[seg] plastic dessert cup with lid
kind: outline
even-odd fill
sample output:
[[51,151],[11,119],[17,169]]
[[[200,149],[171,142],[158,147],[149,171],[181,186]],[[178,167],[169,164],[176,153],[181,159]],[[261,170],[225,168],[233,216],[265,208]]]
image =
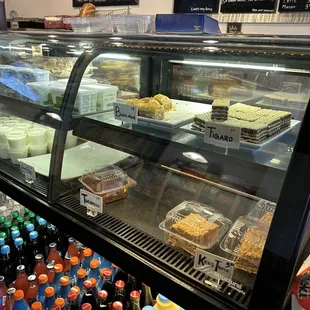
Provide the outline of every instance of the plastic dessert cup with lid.
[[6,134],[10,148],[10,151],[14,152],[19,151],[24,151],[26,147],[26,141],[27,135],[24,131],[18,130],[12,130],[14,131],[10,131],[7,135]]
[[44,146],[46,143],[46,130],[43,128],[33,128],[28,131],[29,144],[33,147]]
[[20,123],[16,124],[16,125],[14,129],[17,130],[28,131],[31,127],[32,129],[32,124],[28,123]]
[[5,127],[6,126],[11,127],[15,127],[18,123],[20,121],[11,119],[4,122]]
[[46,143],[42,146],[37,146],[29,145],[29,152],[31,157],[36,156],[43,155],[47,153],[47,143]]
[[158,227],[165,232],[165,238],[168,243],[175,247],[183,250],[193,255],[195,254],[196,248],[209,249],[213,247],[222,238],[229,228],[231,224],[231,221],[223,216],[221,212],[211,207],[194,201],[184,201],[166,214],[166,218]]
[[12,131],[12,128],[8,126],[0,126],[0,146],[8,146],[8,140],[6,135],[11,131]]
[[47,142],[53,142],[55,134],[55,129],[51,128],[47,128],[47,134],[46,138]]
[[19,163],[18,159],[27,158],[28,154],[28,147],[26,146],[23,150],[15,151],[10,150],[9,153],[11,160],[12,163],[15,164],[19,164]]
[[9,146],[0,146],[0,158],[3,159],[8,159],[10,158],[9,151]]

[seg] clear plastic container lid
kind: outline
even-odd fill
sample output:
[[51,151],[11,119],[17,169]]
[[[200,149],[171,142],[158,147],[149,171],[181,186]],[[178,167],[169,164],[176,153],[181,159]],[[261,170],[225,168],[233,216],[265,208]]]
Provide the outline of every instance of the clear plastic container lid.
[[86,188],[92,192],[98,195],[102,195],[114,192],[124,188],[128,188],[132,185],[128,183],[129,179],[126,173],[122,170],[116,166],[112,165],[107,165],[107,166],[99,168],[98,167],[86,169],[83,175],[79,180],[83,185]]
[[194,254],[197,247],[204,249],[210,249],[215,243],[219,241],[226,232],[231,224],[231,221],[223,216],[223,214],[215,209],[200,203],[192,201],[185,201],[167,213],[165,220],[158,227],[168,234],[168,242],[172,244],[173,246],[181,248],[190,253]]
[[260,261],[268,233],[268,229],[263,226],[259,226],[257,221],[250,220],[249,218],[243,216],[239,217],[220,244],[220,248],[224,251],[235,256],[236,260],[235,263],[235,267],[244,271],[255,274],[257,272]]
[[247,217],[251,220],[256,221],[264,225],[270,226],[271,222],[276,206],[276,204],[267,200],[260,199],[257,203],[255,207],[250,211]]

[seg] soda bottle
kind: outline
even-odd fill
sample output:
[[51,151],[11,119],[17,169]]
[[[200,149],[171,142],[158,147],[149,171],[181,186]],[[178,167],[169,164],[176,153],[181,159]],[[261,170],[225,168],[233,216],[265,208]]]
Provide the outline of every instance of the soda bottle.
[[29,247],[29,253],[28,262],[30,265],[32,271],[34,268],[36,263],[35,256],[40,253],[39,245],[38,234],[36,231],[32,231],[29,235],[30,240]]
[[42,254],[36,254],[35,257],[35,261],[34,274],[38,277],[42,274],[48,275],[47,274],[48,272],[47,267],[44,262],[44,259]]
[[16,254],[16,261],[17,265],[21,265],[28,266],[28,262],[25,254],[24,247],[24,242],[23,238],[19,237],[15,239],[14,244],[15,242]]
[[49,237],[47,231],[47,224],[45,219],[41,218],[38,221],[38,231],[40,243],[40,248],[42,249],[45,261],[47,259],[49,252]]
[[77,272],[79,268],[79,261],[78,257],[74,256],[70,258],[71,268],[69,272],[69,276],[71,283],[72,287],[73,286],[76,284],[77,280]]
[[70,291],[75,293],[77,296],[77,305],[80,306],[82,297],[81,295],[80,288],[77,286],[73,286]]
[[21,237],[24,238],[25,229],[24,222],[24,218],[21,216],[20,215],[17,219],[17,225],[18,229],[20,232]]
[[69,254],[70,257],[77,256],[79,255],[79,252],[76,246],[76,240],[74,238],[70,237],[68,240],[69,245],[67,250],[66,255]]
[[54,304],[51,308],[51,310],[61,310],[61,307],[58,305]]
[[4,223],[5,230],[4,231],[6,234],[6,244],[10,244],[11,242],[11,230],[12,222],[10,220],[6,220]]
[[4,310],[5,308],[6,299],[7,287],[5,283],[5,280],[3,276],[0,276],[0,310]]
[[11,243],[9,244],[11,251],[11,255],[14,259],[15,258],[17,253],[16,254],[17,250],[15,244],[15,239],[19,237],[20,235],[20,234],[19,230],[13,230],[11,233]]
[[77,299],[77,294],[75,292],[71,291],[70,291],[67,297],[68,302],[67,306],[67,310],[79,310],[79,307]]
[[25,221],[29,221],[29,209],[28,208],[24,208],[24,217]]
[[13,282],[15,278],[15,271],[13,261],[11,260],[10,253],[10,247],[7,245],[3,245],[1,249],[2,264],[3,262],[2,269],[2,273],[5,279],[6,285],[9,287]]
[[120,280],[118,280],[115,284],[115,293],[113,301],[119,301],[124,305],[126,305],[125,286],[125,285],[124,281]]
[[24,265],[20,265],[16,268],[17,270],[17,278],[14,285],[16,290],[21,290],[24,292],[24,296],[26,294],[28,287],[28,279],[27,275],[25,271],[25,267]]
[[44,304],[45,296],[45,289],[49,286],[48,282],[48,278],[46,274],[42,274],[38,276],[38,280],[39,286],[38,290],[37,299],[40,303]]
[[100,255],[98,253],[94,252],[93,257],[93,259],[95,259],[99,261],[99,264],[101,268],[101,263],[104,258]]
[[49,244],[49,253],[47,261],[48,263],[59,264],[64,265],[63,260],[59,254],[56,247],[56,243],[54,242]]
[[108,295],[107,291],[103,290],[102,290],[98,292],[98,309],[107,310],[109,309],[108,296]]
[[112,278],[114,284],[114,278],[117,270],[117,266],[114,264],[112,264],[112,270],[111,268],[112,272]]
[[12,310],[14,305],[14,294],[16,291],[16,289],[12,287],[7,290],[5,304],[5,310]]
[[93,282],[92,283],[93,296],[97,296],[98,295],[97,282],[95,278],[89,278],[89,281]]
[[92,310],[93,309],[92,305],[88,303],[84,303],[83,305],[82,303],[81,310]]
[[52,287],[47,287],[45,290],[45,298],[44,302],[43,307],[44,310],[50,310],[52,306],[53,306],[55,301],[55,297],[54,288]]
[[64,308],[65,304],[65,300],[62,298],[56,298],[55,303],[55,305],[58,305],[62,310]]
[[88,276],[89,278],[93,278],[97,280],[95,281],[98,281],[100,276],[99,263],[99,262],[100,261],[92,259],[94,260],[91,260],[90,265],[90,270]]
[[52,287],[53,286],[55,292],[55,296],[58,296],[59,290],[61,285],[60,284],[60,280],[64,275],[63,271],[63,267],[62,264],[58,264],[54,265],[54,270],[55,274],[53,283]]
[[18,211],[13,211],[12,214],[12,224],[13,226],[17,226],[18,224],[17,217],[18,219],[19,213]]
[[141,310],[140,305],[140,293],[137,291],[132,291],[130,294],[130,304],[128,308],[128,310]]
[[47,268],[48,272],[47,270],[48,282],[51,287],[52,286],[54,279],[55,275],[54,268],[54,264],[47,264]]
[[93,309],[95,309],[96,305],[96,298],[93,294],[92,286],[92,282],[88,280],[87,280],[83,282],[84,290],[84,294],[83,292],[81,303],[83,307],[83,304],[88,303],[92,306]]
[[114,294],[114,287],[112,281],[112,270],[107,268],[104,268],[103,275],[104,276],[103,279],[104,279],[103,284],[101,290],[103,290],[107,291],[108,295],[108,297],[107,298],[109,303],[113,302]]
[[68,276],[62,276],[60,279],[60,285],[61,285],[58,296],[62,298],[66,301],[71,288],[70,285],[70,280]]
[[0,216],[0,231],[2,231],[2,233],[5,229],[4,223],[6,220],[5,216]]
[[88,274],[90,267],[90,263],[92,259],[92,252],[90,248],[87,248],[83,250],[83,254],[84,258],[82,262],[82,268],[86,270]]
[[98,289],[101,290],[104,280],[104,269],[106,268],[102,268],[100,271],[100,275],[98,283]]
[[86,279],[86,270],[81,268],[77,272],[78,279],[77,280],[77,285],[80,289],[80,291],[82,291],[84,286],[83,287],[84,282]]
[[31,212],[29,212],[29,220],[34,226],[36,223],[36,217],[35,213]]
[[24,298],[24,292],[21,290],[16,290],[14,294],[14,301],[13,310],[29,310],[29,307],[27,303]]
[[113,302],[112,306],[112,310],[123,310],[123,304],[121,302],[117,301],[115,302]]
[[34,301],[35,303],[38,292],[37,280],[35,275],[32,275],[28,276],[28,287],[26,295],[26,299],[29,305],[31,306]]
[[42,303],[37,301],[35,302],[31,305],[31,310],[42,310]]
[[70,262],[71,257],[70,254],[67,253],[64,259],[64,274],[67,275],[69,274],[71,267],[71,260]]
[[[140,299],[140,303],[141,307],[148,306],[153,306],[153,299],[150,287],[144,284],[142,284],[142,287]],[[142,306],[141,304],[142,302]]]
[[115,285],[117,281],[121,280],[125,283],[127,283],[128,279],[128,274],[119,267],[117,267],[117,270],[115,275],[113,279],[113,284]]
[[[128,275],[128,281],[126,285],[126,301],[130,302],[129,301],[131,300],[130,296],[131,292],[136,291],[138,291],[136,284],[136,281],[134,277],[129,274]],[[140,300],[140,295],[139,298]]]

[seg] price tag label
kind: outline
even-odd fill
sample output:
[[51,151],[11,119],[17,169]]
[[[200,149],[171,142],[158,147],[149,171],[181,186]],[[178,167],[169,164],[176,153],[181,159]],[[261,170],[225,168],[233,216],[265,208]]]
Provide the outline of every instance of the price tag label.
[[226,125],[210,122],[206,122],[204,141],[206,143],[225,148],[235,149],[239,149],[240,143],[241,132],[241,128],[239,127],[234,127]]
[[90,210],[95,212],[102,213],[103,213],[103,202],[102,197],[94,194],[90,192],[83,189],[81,189],[80,192],[80,204]]
[[26,177],[26,181],[27,180],[35,181],[36,179],[36,175],[34,167],[31,166],[23,162],[20,162],[20,167],[21,173]]
[[138,120],[138,108],[134,106],[128,105],[126,104],[114,103],[114,115],[115,119],[120,120],[124,122],[137,124]]
[[206,275],[215,273],[219,275],[220,279],[225,279],[230,280],[232,277],[234,269],[234,262],[230,260],[221,257],[197,248],[196,250],[194,264],[194,268],[205,273]]

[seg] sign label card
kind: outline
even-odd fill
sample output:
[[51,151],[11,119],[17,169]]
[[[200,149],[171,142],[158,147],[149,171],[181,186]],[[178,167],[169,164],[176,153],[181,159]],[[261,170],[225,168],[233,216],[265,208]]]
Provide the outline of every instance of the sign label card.
[[275,4],[276,4],[275,0],[226,0],[222,0],[221,5],[221,12],[224,13],[274,13],[275,11]]
[[103,213],[103,201],[102,197],[94,194],[90,192],[83,189],[80,189],[80,203],[81,205],[86,207],[87,209],[97,213]]
[[281,12],[310,12],[310,0],[280,0],[279,5],[278,11]]
[[27,182],[28,181],[35,181],[36,179],[36,175],[34,167],[27,164],[23,162],[20,162],[20,169],[21,173],[25,176]]
[[114,115],[115,119],[119,120],[124,122],[137,124],[138,120],[138,108],[134,106],[128,105],[126,104],[114,103]]
[[174,13],[218,13],[219,5],[219,1],[217,0],[174,0]]
[[210,144],[228,149],[228,148],[233,149],[239,149],[240,145],[241,129],[240,127],[234,127],[212,122],[207,122],[206,124],[205,131],[204,142],[208,144]]
[[241,33],[242,25],[241,23],[227,23],[227,33],[232,34],[234,34]]

